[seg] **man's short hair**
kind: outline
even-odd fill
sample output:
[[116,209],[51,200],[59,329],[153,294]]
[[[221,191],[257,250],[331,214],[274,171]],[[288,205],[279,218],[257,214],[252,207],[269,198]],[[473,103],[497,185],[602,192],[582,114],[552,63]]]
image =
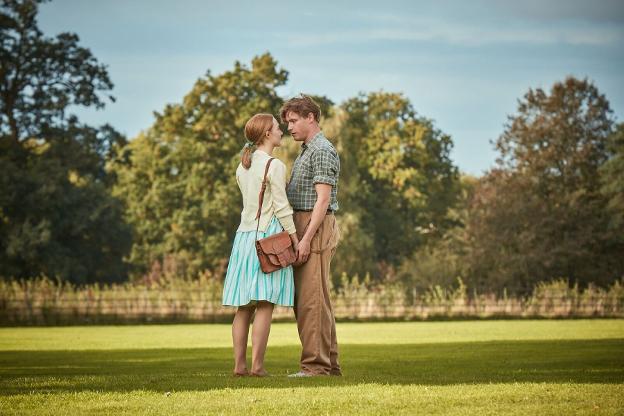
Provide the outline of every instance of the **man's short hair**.
[[311,112],[314,116],[315,121],[320,123],[321,113],[320,107],[311,97],[301,94],[299,96],[291,98],[284,103],[280,110],[280,115],[282,122],[287,122],[286,117],[289,111],[295,113],[301,117],[307,117]]

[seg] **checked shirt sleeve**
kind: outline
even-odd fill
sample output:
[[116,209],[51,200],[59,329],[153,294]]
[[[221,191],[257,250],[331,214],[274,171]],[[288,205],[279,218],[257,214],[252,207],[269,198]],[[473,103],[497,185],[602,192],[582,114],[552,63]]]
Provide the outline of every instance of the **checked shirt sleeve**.
[[321,183],[328,184],[332,186],[336,186],[339,172],[339,161],[337,155],[328,149],[317,149],[312,156],[313,178],[313,184]]

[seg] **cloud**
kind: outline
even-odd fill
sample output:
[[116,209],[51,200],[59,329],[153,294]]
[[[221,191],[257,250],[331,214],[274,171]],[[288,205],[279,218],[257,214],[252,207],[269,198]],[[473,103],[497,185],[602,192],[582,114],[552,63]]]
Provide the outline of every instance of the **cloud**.
[[545,45],[565,44],[576,46],[609,46],[624,42],[624,28],[612,26],[578,25],[542,25],[507,22],[503,25],[484,24],[476,25],[455,22],[396,18],[394,25],[386,25],[390,19],[386,15],[383,20],[384,24],[369,28],[370,23],[357,25],[352,21],[349,26],[359,28],[320,33],[299,33],[295,35],[284,35],[287,45],[296,47],[307,46],[320,46],[334,44],[361,44],[376,41],[434,42],[462,46],[476,46],[514,44]]

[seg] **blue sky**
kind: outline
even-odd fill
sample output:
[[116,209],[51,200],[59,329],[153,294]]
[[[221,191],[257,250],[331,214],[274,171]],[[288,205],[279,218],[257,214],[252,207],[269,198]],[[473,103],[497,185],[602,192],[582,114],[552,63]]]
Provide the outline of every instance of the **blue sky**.
[[88,47],[101,62],[107,64],[117,102],[100,111],[77,111],[83,121],[99,125],[107,122],[131,138],[153,123],[153,111],[161,111],[167,103],[180,102],[196,80],[210,70],[214,75],[230,69],[236,59],[248,65],[253,56],[269,51],[290,74],[288,84],[279,91],[287,97],[302,92],[325,95],[338,103],[359,93],[380,90],[405,93],[420,115],[433,119],[437,128],[452,136],[455,146],[452,157],[462,171],[478,175],[493,165],[496,155],[490,142],[499,136],[509,115],[515,112],[518,101],[530,87],[549,88],[556,81],[571,75],[590,78],[608,98],[617,120],[624,120],[624,2],[619,0],[429,1],[267,1],[57,0],[41,6],[39,24],[48,36],[67,31],[78,33],[83,46]]

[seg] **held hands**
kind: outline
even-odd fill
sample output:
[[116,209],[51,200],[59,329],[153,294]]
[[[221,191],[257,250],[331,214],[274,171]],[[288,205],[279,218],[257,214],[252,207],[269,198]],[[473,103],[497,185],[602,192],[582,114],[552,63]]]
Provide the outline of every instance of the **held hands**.
[[294,265],[299,266],[307,262],[310,254],[310,241],[305,239],[300,240],[296,250],[297,255],[297,259]]
[[297,257],[293,265],[295,266],[299,266],[303,264],[308,260],[310,253],[310,241],[305,239],[299,240],[297,235],[298,234],[294,233],[290,235],[293,246],[295,252]]
[[296,233],[292,233],[294,234],[290,234],[290,239],[291,237],[292,244],[296,257],[296,259],[294,263],[293,264],[294,266],[298,266],[298,251],[299,241],[298,237]]

